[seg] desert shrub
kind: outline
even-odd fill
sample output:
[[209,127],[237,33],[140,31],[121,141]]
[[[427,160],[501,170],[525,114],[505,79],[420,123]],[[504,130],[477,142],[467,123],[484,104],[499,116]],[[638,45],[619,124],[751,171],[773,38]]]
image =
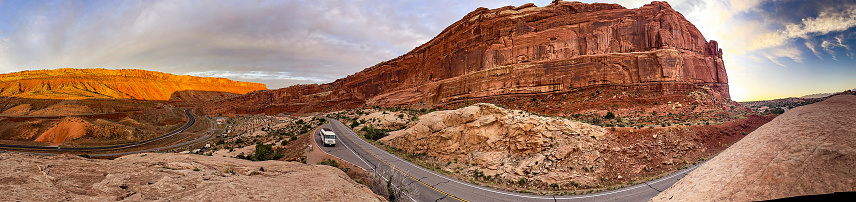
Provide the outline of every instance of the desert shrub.
[[780,108],[777,108],[770,110],[770,113],[773,114],[782,114],[786,111],[784,109]]
[[388,131],[390,131],[390,130],[375,128],[371,125],[367,125],[361,129],[363,131],[367,133],[363,136],[367,139],[375,140],[375,141],[380,139],[386,136]]
[[332,159],[325,159],[318,163],[320,165],[327,165],[329,166],[338,168],[339,165],[337,161]]
[[560,186],[556,183],[553,183],[549,184],[549,187],[554,189],[558,189],[559,187]]
[[244,159],[253,161],[257,161],[276,160],[284,157],[281,150],[277,150],[273,149],[273,144],[268,144],[256,143],[256,149],[253,154],[245,155],[242,153],[235,157],[237,158]]
[[615,114],[612,112],[607,112],[607,113],[604,117],[604,119],[613,119],[615,118]]
[[475,169],[473,172],[473,178],[477,179],[482,178],[486,177],[485,176],[483,172],[478,170],[479,169]]

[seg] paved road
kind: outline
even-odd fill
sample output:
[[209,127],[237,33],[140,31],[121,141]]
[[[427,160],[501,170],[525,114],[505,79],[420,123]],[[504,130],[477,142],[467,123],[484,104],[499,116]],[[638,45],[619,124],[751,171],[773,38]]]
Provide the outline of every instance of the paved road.
[[[169,138],[175,135],[183,132],[194,124],[196,121],[195,117],[190,113],[190,109],[185,109],[185,114],[188,118],[188,122],[181,127],[173,131],[152,139],[134,143],[130,143],[118,145],[105,146],[93,147],[69,147],[47,146],[25,145],[18,145],[0,144],[0,148],[21,149],[34,150],[57,151],[63,151],[86,152],[93,151],[114,150],[123,149],[140,146],[161,140]],[[32,154],[42,154],[37,152],[25,152]],[[162,148],[158,148],[153,150],[163,149]],[[205,136],[207,139],[208,135]]]
[[[360,138],[350,129],[339,121],[327,118],[331,125],[323,126],[333,129],[337,136],[337,145],[333,147],[321,147],[325,152],[343,159],[372,172],[382,173],[384,177],[393,176],[393,182],[398,183],[396,187],[404,187],[414,189],[413,193],[407,195],[407,199],[414,201],[647,201],[682,178],[689,172],[697,168],[700,164],[653,181],[639,184],[621,189],[603,192],[581,195],[562,196],[544,195],[536,195],[502,191],[480,186],[450,178],[426,169],[390,154],[385,151],[374,146]],[[316,141],[321,141],[316,133]]]

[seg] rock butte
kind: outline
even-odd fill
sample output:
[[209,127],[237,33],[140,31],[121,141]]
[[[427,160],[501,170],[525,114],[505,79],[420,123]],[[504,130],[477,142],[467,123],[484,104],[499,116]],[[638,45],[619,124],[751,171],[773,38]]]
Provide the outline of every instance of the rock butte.
[[167,100],[179,98],[189,99],[193,97],[209,98],[229,94],[242,94],[258,90],[266,90],[266,85],[257,83],[242,82],[221,78],[212,78],[177,75],[144,70],[130,69],[109,70],[105,69],[67,69],[25,71],[0,75],[0,96],[9,97],[41,99],[123,99],[146,100]]
[[539,8],[530,3],[519,7],[508,6],[496,9],[478,8],[447,28],[432,40],[397,58],[384,62],[328,84],[316,85],[298,85],[275,90],[257,92],[209,103],[203,108],[208,113],[265,113],[326,111],[352,108],[362,106],[388,106],[418,104],[439,105],[480,98],[566,93],[590,88],[617,87],[627,91],[666,93],[686,92],[703,87],[714,90],[719,98],[729,99],[726,71],[723,64],[722,52],[715,41],[706,41],[698,29],[665,2],[653,2],[637,9],[627,9],[617,4],[558,2]]

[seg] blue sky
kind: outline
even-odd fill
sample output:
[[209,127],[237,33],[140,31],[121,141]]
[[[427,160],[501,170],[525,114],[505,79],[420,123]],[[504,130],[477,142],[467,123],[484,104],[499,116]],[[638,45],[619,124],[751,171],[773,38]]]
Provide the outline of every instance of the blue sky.
[[[266,83],[270,89],[309,83],[326,83],[403,54],[433,38],[442,30],[478,7],[496,8],[508,5],[518,6],[531,1],[466,1],[450,0],[416,1],[340,0],[318,1],[100,1],[32,1],[0,0],[0,73],[37,69],[73,68],[136,68],[179,74],[222,77],[238,80]],[[718,40],[723,51],[733,99],[739,101],[769,99],[837,91],[856,88],[856,61],[854,57],[856,38],[856,1],[825,0],[809,1],[785,0],[677,0],[668,2],[695,25],[708,40]],[[637,8],[651,1],[631,0],[608,0],[599,2],[620,4],[629,8]],[[539,6],[548,5],[550,0],[532,1]]]

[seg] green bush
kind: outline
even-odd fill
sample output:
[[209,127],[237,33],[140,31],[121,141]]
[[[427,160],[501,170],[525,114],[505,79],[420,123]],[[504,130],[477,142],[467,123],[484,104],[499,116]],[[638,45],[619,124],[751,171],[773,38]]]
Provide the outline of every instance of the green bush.
[[318,163],[320,165],[327,165],[329,166],[338,168],[339,167],[339,163],[335,160],[331,159],[325,159]]
[[611,112],[607,112],[607,113],[604,117],[604,119],[613,119],[615,118],[615,114]]
[[483,172],[478,170],[479,169],[477,169],[473,171],[473,178],[477,179],[485,177],[484,173]]
[[381,129],[375,128],[370,125],[368,125],[364,127],[360,130],[365,132],[367,133],[363,136],[367,139],[375,140],[376,141],[386,136],[388,132],[392,130]]
[[257,161],[276,160],[284,157],[281,150],[277,150],[273,149],[273,144],[268,144],[256,143],[256,149],[253,154],[248,155],[244,155],[243,153],[239,154],[236,158],[245,159],[253,161]]

